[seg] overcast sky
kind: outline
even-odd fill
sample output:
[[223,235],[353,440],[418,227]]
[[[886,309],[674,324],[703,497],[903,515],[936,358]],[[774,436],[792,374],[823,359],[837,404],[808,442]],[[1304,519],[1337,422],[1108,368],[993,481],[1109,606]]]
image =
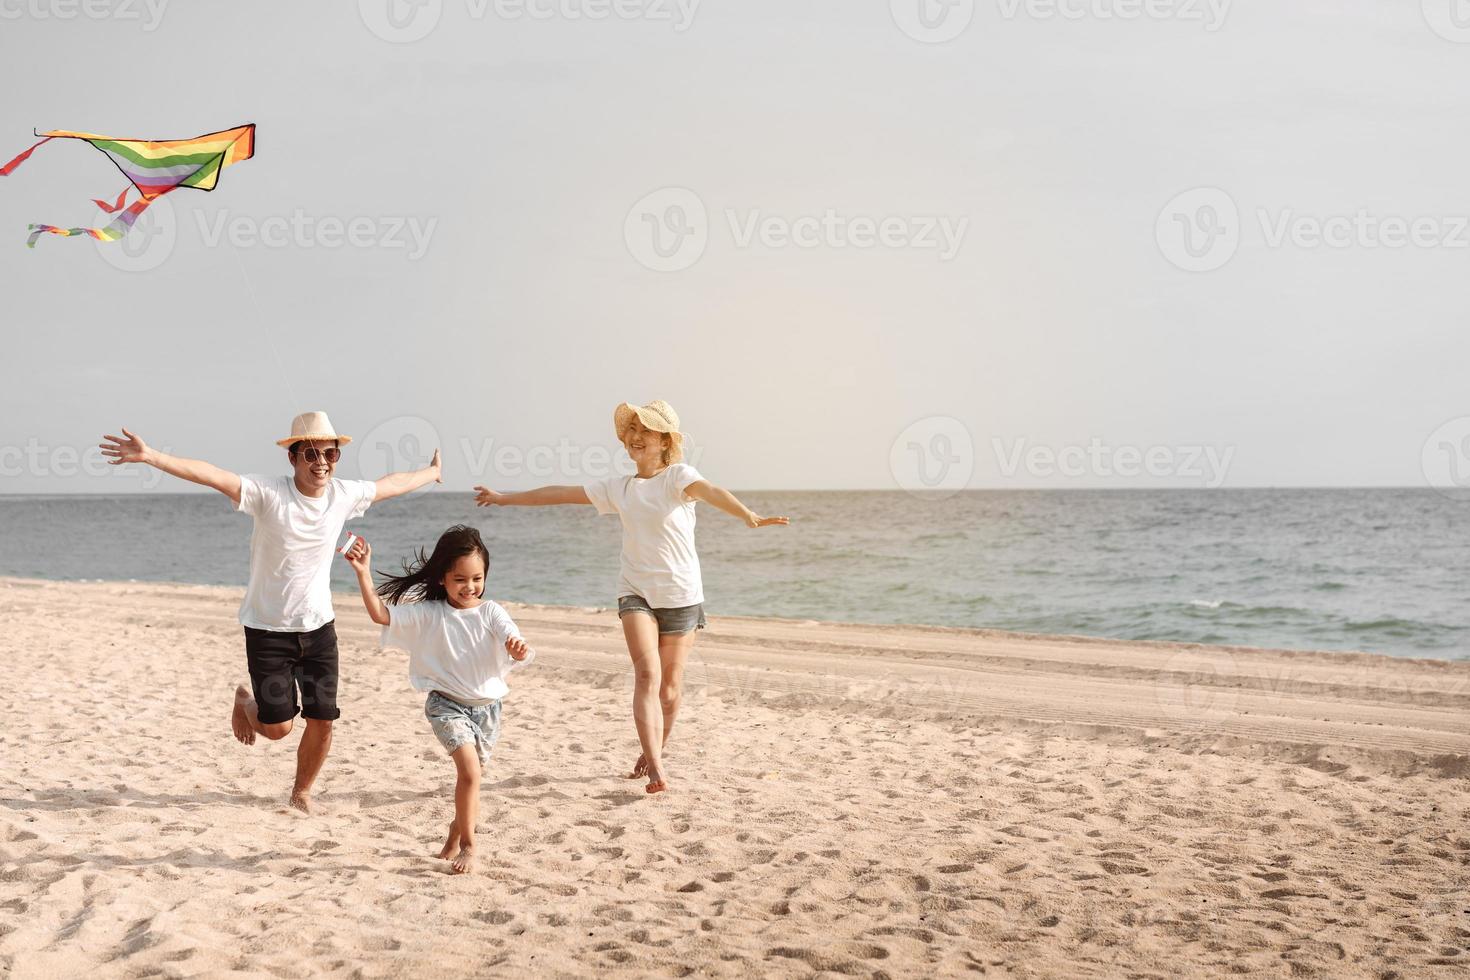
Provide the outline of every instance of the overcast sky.
[[0,184],[0,259],[6,302],[0,397],[0,486],[5,492],[179,490],[182,484],[85,474],[70,457],[125,424],[156,444],[244,471],[281,470],[274,445],[298,410],[323,409],[357,441],[340,472],[373,476],[440,442],[449,487],[574,482],[605,467],[615,403],[666,398],[680,411],[707,476],[732,487],[1423,485],[1425,462],[1459,438],[1469,406],[1470,35],[1440,2],[1152,0],[922,0],[738,0],[364,0],[359,4],[0,0],[0,158],[28,147],[33,127],[174,139],[256,122],[257,156],[224,172],[217,190],[167,196],[125,244],[50,237],[24,248],[27,223],[98,224],[91,197],[116,197],[123,178],[89,145],[56,140]]

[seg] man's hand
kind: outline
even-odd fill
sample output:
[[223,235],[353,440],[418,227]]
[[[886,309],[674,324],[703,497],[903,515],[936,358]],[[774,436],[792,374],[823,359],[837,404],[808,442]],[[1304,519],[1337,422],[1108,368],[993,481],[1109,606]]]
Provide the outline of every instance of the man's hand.
[[476,486],[476,505],[481,507],[501,505],[504,497],[509,496],[487,488],[483,486]]
[[505,648],[507,652],[514,661],[524,661],[528,655],[530,650],[528,645],[521,637],[514,637],[506,641]]
[[125,428],[122,428],[123,438],[108,434],[104,435],[106,442],[99,444],[102,454],[109,459],[110,465],[119,465],[125,463],[150,463],[150,449],[142,439]]
[[344,557],[353,568],[360,574],[370,574],[370,564],[371,546],[364,538],[358,537],[351,548],[345,553]]
[[442,484],[442,476],[441,455],[440,450],[436,448],[429,466],[433,476],[434,482]]

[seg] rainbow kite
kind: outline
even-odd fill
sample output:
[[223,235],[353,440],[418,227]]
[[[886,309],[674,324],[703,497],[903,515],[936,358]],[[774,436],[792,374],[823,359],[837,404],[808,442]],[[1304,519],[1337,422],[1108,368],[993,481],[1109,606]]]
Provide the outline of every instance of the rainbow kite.
[[129,190],[126,186],[113,203],[94,199],[94,203],[108,214],[122,212],[104,228],[64,228],[43,224],[31,224],[27,245],[32,248],[42,233],[70,236],[88,235],[100,241],[115,241],[127,234],[141,213],[156,199],[180,187],[212,191],[217,184],[221,169],[252,157],[254,150],[254,123],[190,139],[161,141],[119,139],[87,133],[60,131],[34,134],[44,138],[0,169],[0,176],[8,176],[40,146],[52,139],[67,138],[84,140],[102,152],[114,163],[141,197],[124,210],[123,205]]

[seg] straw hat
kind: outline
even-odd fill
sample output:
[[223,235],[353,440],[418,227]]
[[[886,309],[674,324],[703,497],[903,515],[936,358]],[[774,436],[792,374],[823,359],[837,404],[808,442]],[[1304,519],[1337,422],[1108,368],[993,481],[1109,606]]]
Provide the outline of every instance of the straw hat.
[[615,430],[619,441],[624,441],[624,434],[631,424],[635,416],[650,430],[669,434],[671,438],[668,463],[681,461],[683,454],[682,445],[684,434],[679,431],[679,418],[673,408],[664,400],[654,400],[646,405],[638,407],[626,402],[619,405],[614,412]]
[[352,438],[337,433],[325,412],[306,412],[293,418],[291,425],[291,434],[288,438],[277,440],[277,446],[288,447],[297,441],[318,440],[325,441],[336,440],[341,446],[349,443]]

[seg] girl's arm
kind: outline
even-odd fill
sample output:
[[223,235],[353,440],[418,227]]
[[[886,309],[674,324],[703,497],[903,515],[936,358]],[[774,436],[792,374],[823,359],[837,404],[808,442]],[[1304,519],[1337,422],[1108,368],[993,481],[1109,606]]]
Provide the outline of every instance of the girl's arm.
[[591,502],[583,486],[572,486],[547,486],[528,491],[516,493],[501,493],[482,486],[476,486],[476,506],[537,506],[571,504],[591,505]]
[[729,491],[703,480],[698,480],[686,487],[684,492],[691,498],[704,502],[742,520],[748,527],[753,528],[789,524],[789,517],[760,517],[743,504]]
[[371,546],[360,536],[345,556],[356,573],[364,605],[372,621],[381,626],[388,626],[391,621],[389,609],[376,592],[373,585],[370,564]]
[[241,479],[239,475],[204,461],[175,457],[149,447],[142,439],[123,427],[123,438],[108,434],[104,436],[105,442],[100,445],[104,456],[109,458],[110,464],[141,463],[152,466],[173,476],[217,490],[231,499],[238,507],[241,493]]

